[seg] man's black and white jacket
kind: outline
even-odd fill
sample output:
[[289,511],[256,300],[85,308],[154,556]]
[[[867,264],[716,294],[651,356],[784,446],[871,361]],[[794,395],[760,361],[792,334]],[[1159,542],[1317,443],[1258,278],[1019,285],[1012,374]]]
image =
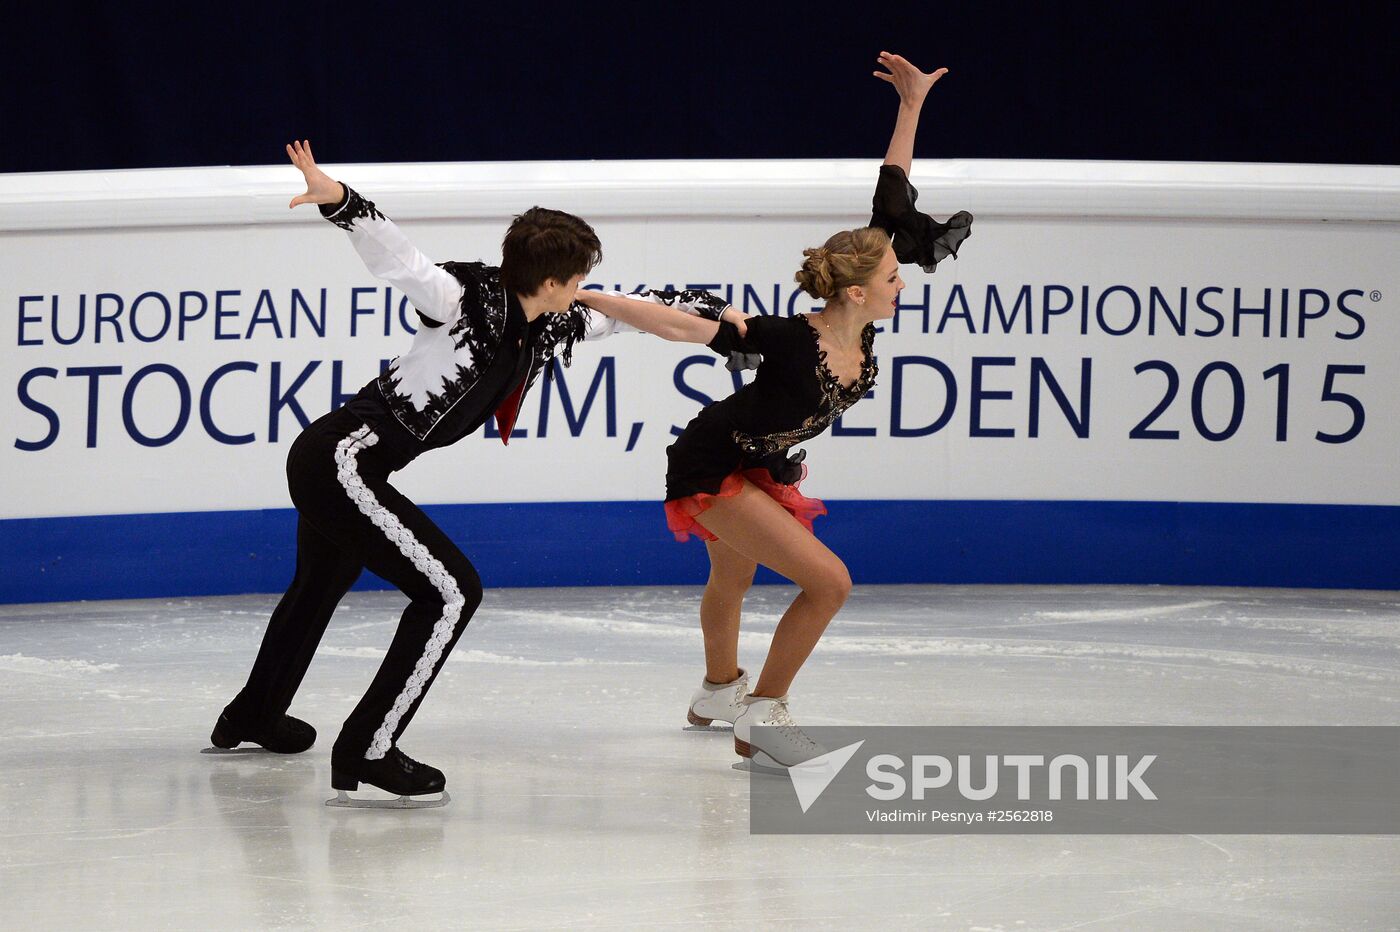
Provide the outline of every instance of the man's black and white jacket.
[[[575,341],[596,339],[635,329],[575,302],[566,313],[545,313],[530,323],[517,298],[502,287],[499,268],[476,262],[433,263],[371,202],[345,185],[345,198],[338,204],[321,206],[322,215],[348,233],[353,246],[372,274],[400,290],[417,310],[421,323],[409,351],[396,358],[382,375],[367,385],[350,404],[373,427],[393,433],[410,458],[430,448],[448,445],[478,429],[494,412],[506,441],[524,395],[555,358],[568,366]],[[717,320],[728,305],[721,299],[704,291],[651,291],[633,295]]]

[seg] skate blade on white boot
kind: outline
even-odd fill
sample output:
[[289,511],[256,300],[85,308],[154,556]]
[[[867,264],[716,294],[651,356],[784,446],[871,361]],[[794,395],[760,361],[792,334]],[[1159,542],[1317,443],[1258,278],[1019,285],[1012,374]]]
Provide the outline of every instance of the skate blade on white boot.
[[438,808],[446,805],[452,800],[446,789],[437,795],[414,796],[400,796],[392,798],[380,798],[351,796],[346,790],[337,790],[337,797],[325,801],[326,807],[354,809],[381,809],[404,810]]
[[741,755],[740,761],[732,765],[732,769],[743,772],[778,775],[786,775],[789,771],[789,767],[780,763],[763,751],[758,749],[751,749],[751,755]]
[[755,748],[751,750],[752,757],[741,757],[740,761],[732,765],[732,769],[742,772],[791,776],[794,771],[815,774],[835,776],[840,768],[834,768],[824,755],[818,758],[799,762],[791,765],[784,765],[763,751]]
[[733,769],[745,772],[782,775],[787,773],[788,767],[780,763],[763,750],[752,746],[749,742],[744,741],[736,736],[734,740],[736,753],[740,756],[740,761],[732,765]]
[[695,733],[727,733],[732,732],[732,723],[704,718],[697,715],[692,708],[687,714],[688,725],[683,727],[683,731]]

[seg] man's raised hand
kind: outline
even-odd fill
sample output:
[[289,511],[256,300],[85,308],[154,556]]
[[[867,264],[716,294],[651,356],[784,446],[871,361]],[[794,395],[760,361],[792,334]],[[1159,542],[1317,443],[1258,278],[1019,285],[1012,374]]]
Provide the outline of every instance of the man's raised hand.
[[307,188],[305,193],[292,199],[288,208],[293,208],[301,204],[337,204],[344,198],[343,186],[329,177],[317,166],[308,140],[301,140],[286,146],[286,151],[294,166],[303,173]]

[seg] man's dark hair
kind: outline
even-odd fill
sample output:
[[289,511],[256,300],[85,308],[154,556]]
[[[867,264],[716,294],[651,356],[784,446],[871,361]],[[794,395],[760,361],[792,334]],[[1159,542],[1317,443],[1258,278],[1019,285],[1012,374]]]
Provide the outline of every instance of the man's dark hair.
[[563,283],[576,274],[587,273],[601,261],[601,244],[593,228],[581,218],[564,212],[535,206],[515,218],[506,233],[502,248],[501,281],[507,291],[524,296],[534,295],[549,277]]

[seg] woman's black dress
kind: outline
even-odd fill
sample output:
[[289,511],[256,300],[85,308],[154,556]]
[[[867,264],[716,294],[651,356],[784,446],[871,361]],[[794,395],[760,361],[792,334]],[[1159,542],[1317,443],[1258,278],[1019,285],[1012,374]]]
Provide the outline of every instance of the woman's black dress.
[[[709,541],[715,538],[694,520],[714,498],[736,495],[746,478],[775,499],[810,530],[815,517],[827,512],[820,500],[802,496],[797,487],[806,472],[803,450],[789,455],[789,449],[820,434],[874,386],[877,368],[873,350],[875,327],[867,324],[862,334],[863,359],[860,374],[851,386],[842,385],[828,368],[814,321],[806,314],[789,317],[755,316],[747,321],[747,334],[741,338],[736,327],[725,321],[709,347],[728,360],[729,369],[757,368],[755,379],[728,397],[706,406],[667,450],[666,509],[669,527],[682,542],[691,533]],[[971,215],[961,211],[944,224],[914,209],[917,193],[899,166],[882,165],[870,225],[887,231],[900,263],[917,263],[928,273],[944,258],[956,255],[960,242],[970,234]]]

